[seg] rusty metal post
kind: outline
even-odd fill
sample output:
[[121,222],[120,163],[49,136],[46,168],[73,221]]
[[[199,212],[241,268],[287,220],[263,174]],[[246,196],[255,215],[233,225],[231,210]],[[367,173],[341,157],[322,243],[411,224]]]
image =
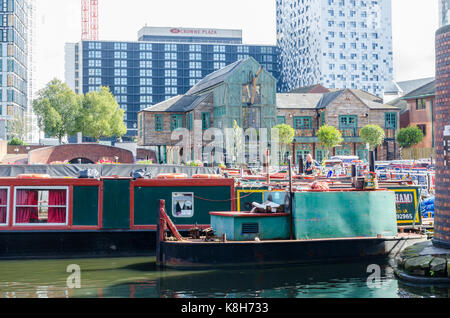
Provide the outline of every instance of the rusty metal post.
[[165,240],[166,222],[165,217],[164,219],[165,209],[165,200],[160,200],[159,202],[159,206],[157,216],[157,223],[156,244],[156,264],[160,266],[163,266],[164,260],[164,252],[162,248],[162,244]]
[[289,193],[290,217],[290,239],[292,240],[294,239],[293,220],[293,197],[292,178],[292,169],[291,158],[290,155],[288,159],[289,179]]

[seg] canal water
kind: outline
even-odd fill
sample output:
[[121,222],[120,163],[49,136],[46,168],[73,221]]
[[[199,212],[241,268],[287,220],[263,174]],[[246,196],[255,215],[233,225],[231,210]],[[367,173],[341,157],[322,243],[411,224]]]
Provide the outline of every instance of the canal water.
[[[406,285],[396,280],[390,263],[369,264],[363,263],[318,265],[310,266],[294,266],[278,268],[190,271],[158,270],[155,264],[155,257],[144,258],[56,260],[0,261],[0,298],[97,298],[101,297],[140,298],[284,298],[424,298],[434,297],[445,298],[450,297],[450,288],[436,287],[415,287]],[[81,288],[67,288],[76,286],[78,281]],[[380,270],[369,270],[376,267]]]

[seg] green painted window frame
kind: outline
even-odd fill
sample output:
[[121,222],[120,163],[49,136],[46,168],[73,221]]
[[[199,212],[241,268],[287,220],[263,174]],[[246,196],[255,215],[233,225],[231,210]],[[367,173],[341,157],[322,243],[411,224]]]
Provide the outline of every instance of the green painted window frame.
[[351,153],[353,152],[351,147],[347,145],[340,147],[336,147],[336,156],[350,156],[354,155]]
[[295,151],[295,156],[297,164],[299,161],[299,155],[301,155],[304,162],[306,162],[306,158],[307,154],[313,154],[312,151],[312,146],[308,146],[304,145],[303,146],[299,146]]
[[325,111],[321,113],[321,126],[325,125],[326,123],[326,113]]
[[202,115],[202,129],[205,130],[209,129],[210,127],[210,113],[208,112],[203,112]]
[[[358,146],[357,148],[357,152],[356,154],[360,159],[361,160],[368,162],[369,155],[369,151],[367,150],[365,146]],[[359,155],[362,153],[364,153],[364,156]]]
[[277,125],[284,124],[286,124],[286,117],[284,116],[277,116]]
[[156,114],[155,117],[155,131],[164,131],[164,116],[161,114]]
[[326,154],[326,150],[322,149],[316,149],[315,160],[320,163],[325,159]]
[[417,99],[416,102],[416,110],[422,110],[426,109],[426,99],[422,99],[424,98],[420,99]]
[[[354,115],[342,115],[340,116],[339,117],[339,129],[344,130],[353,129],[357,129],[358,125],[358,116]],[[350,125],[351,124],[343,124],[343,119],[347,119],[347,122],[349,119],[353,119],[354,121],[354,123]]]
[[[294,129],[299,130],[305,130],[312,129],[312,117],[310,116],[296,116],[295,118],[294,116],[294,121],[293,123]],[[308,120],[309,122],[309,123],[308,127],[305,127],[305,121]],[[299,120],[300,121],[300,125],[297,125],[297,121]]]
[[385,113],[385,128],[388,129],[397,129],[397,113],[388,112],[390,113]]
[[173,131],[180,128],[183,128],[183,115],[171,115],[171,131]]

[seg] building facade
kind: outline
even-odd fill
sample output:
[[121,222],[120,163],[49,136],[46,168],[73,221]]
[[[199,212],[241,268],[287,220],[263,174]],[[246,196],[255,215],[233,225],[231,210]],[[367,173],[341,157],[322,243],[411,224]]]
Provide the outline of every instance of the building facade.
[[450,0],[438,0],[439,6],[439,27],[445,26],[449,24],[450,12]]
[[287,92],[298,87],[320,84],[332,89],[342,89],[347,88],[363,90],[382,97],[387,84],[393,80],[393,57],[391,0],[276,0],[277,42],[280,52],[280,91]]
[[[139,146],[154,147],[162,163],[174,163],[183,157],[177,144],[179,140],[172,140],[172,135],[175,130],[185,127],[190,133],[190,155],[184,157],[184,162],[197,160],[204,161],[203,151],[210,141],[205,141],[202,136],[195,135],[200,131],[202,133],[211,128],[216,128],[222,131],[227,128],[233,128],[234,122],[244,129],[252,128],[269,130],[276,125],[276,80],[271,73],[264,69],[254,58],[250,57],[236,62],[208,75],[193,87],[186,94],[177,96],[166,101],[148,108],[139,113]],[[253,78],[257,78],[257,83],[253,86]],[[255,87],[254,99],[250,98]]]
[[434,81],[417,89],[404,96],[402,99],[407,102],[407,122],[402,124],[402,126],[416,126],[421,129],[424,135],[424,139],[420,144],[413,146],[413,148],[422,149],[425,153],[420,157],[429,158],[434,152],[435,145],[434,132],[434,110],[435,104],[436,82]]
[[0,2],[0,84],[0,139],[7,139],[7,122],[17,116],[24,116],[29,111],[30,103],[30,88],[29,83],[31,82],[29,78],[31,74],[28,66],[30,62],[30,16],[32,9],[32,2],[27,0],[11,0]]
[[435,225],[434,244],[448,248],[450,248],[450,101],[450,66],[448,63],[448,57],[450,53],[450,25],[446,25],[436,32],[436,104],[434,110],[435,123],[434,121],[435,131],[436,159],[436,192],[435,215]]
[[297,94],[293,93],[283,94],[277,94],[277,122],[287,124],[294,128],[296,132],[292,149],[296,163],[301,157],[304,161],[307,154],[311,154],[315,160],[321,162],[325,159],[326,151],[320,144],[317,134],[321,126],[326,125],[336,127],[342,134],[344,141],[341,145],[335,148],[330,155],[337,156],[357,156],[362,160],[368,161],[368,150],[365,143],[360,139],[360,132],[363,127],[370,124],[379,125],[385,132],[385,139],[382,145],[376,149],[376,160],[392,160],[396,159],[398,148],[394,137],[399,128],[399,108],[383,104],[382,100],[364,91],[352,89],[344,89],[327,93],[315,94]]
[[250,56],[262,64],[277,79],[279,75],[277,60],[278,52],[276,46],[252,45],[242,44],[242,31],[237,30],[167,28],[145,27],[138,34],[139,41],[129,42],[101,41],[84,41],[74,44],[66,44],[66,82],[76,93],[85,93],[96,90],[101,86],[109,86],[116,98],[121,108],[125,110],[125,119],[128,130],[124,140],[136,137],[138,133],[138,112],[176,96],[185,93],[207,75],[232,63]]
[[[302,89],[297,89],[295,93],[276,93],[276,80],[266,70],[258,79],[255,91],[255,104],[249,104],[248,90],[251,79],[261,66],[252,57],[235,63],[209,75],[190,90],[187,94],[178,96],[139,112],[139,146],[156,147],[161,163],[178,163],[181,156],[178,138],[172,139],[173,132],[180,127],[192,132],[195,123],[201,126],[202,132],[210,128],[232,128],[234,121],[245,130],[249,128],[265,128],[269,130],[278,124],[287,124],[294,128],[296,133],[293,145],[289,153],[294,153],[294,163],[298,163],[300,159],[311,153],[316,160],[321,161],[325,158],[326,152],[320,145],[317,135],[318,129],[325,124],[336,127],[342,132],[344,139],[342,146],[334,149],[332,155],[355,155],[367,160],[368,151],[359,136],[361,128],[368,124],[377,124],[385,130],[386,138],[382,146],[377,149],[377,160],[395,160],[398,149],[394,138],[399,128],[399,108],[383,104],[381,99],[374,95],[360,90],[348,89],[330,91],[322,86],[307,87]],[[198,149],[203,149],[207,144],[198,136],[190,135],[191,154]],[[196,158],[204,159],[201,152]],[[187,159],[194,160],[194,156]]]

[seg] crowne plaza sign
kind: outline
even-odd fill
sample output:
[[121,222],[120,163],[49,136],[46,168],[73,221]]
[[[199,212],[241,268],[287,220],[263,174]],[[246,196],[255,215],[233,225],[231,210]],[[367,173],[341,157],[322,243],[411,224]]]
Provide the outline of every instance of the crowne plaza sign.
[[175,28],[170,30],[170,32],[174,34],[180,34],[199,35],[217,35],[218,33],[218,31],[213,29],[186,29]]
[[193,28],[171,27],[145,27],[139,31],[139,36],[157,36],[190,37],[194,36],[201,37],[208,37],[229,38],[242,39],[242,30],[224,29],[213,29]]

